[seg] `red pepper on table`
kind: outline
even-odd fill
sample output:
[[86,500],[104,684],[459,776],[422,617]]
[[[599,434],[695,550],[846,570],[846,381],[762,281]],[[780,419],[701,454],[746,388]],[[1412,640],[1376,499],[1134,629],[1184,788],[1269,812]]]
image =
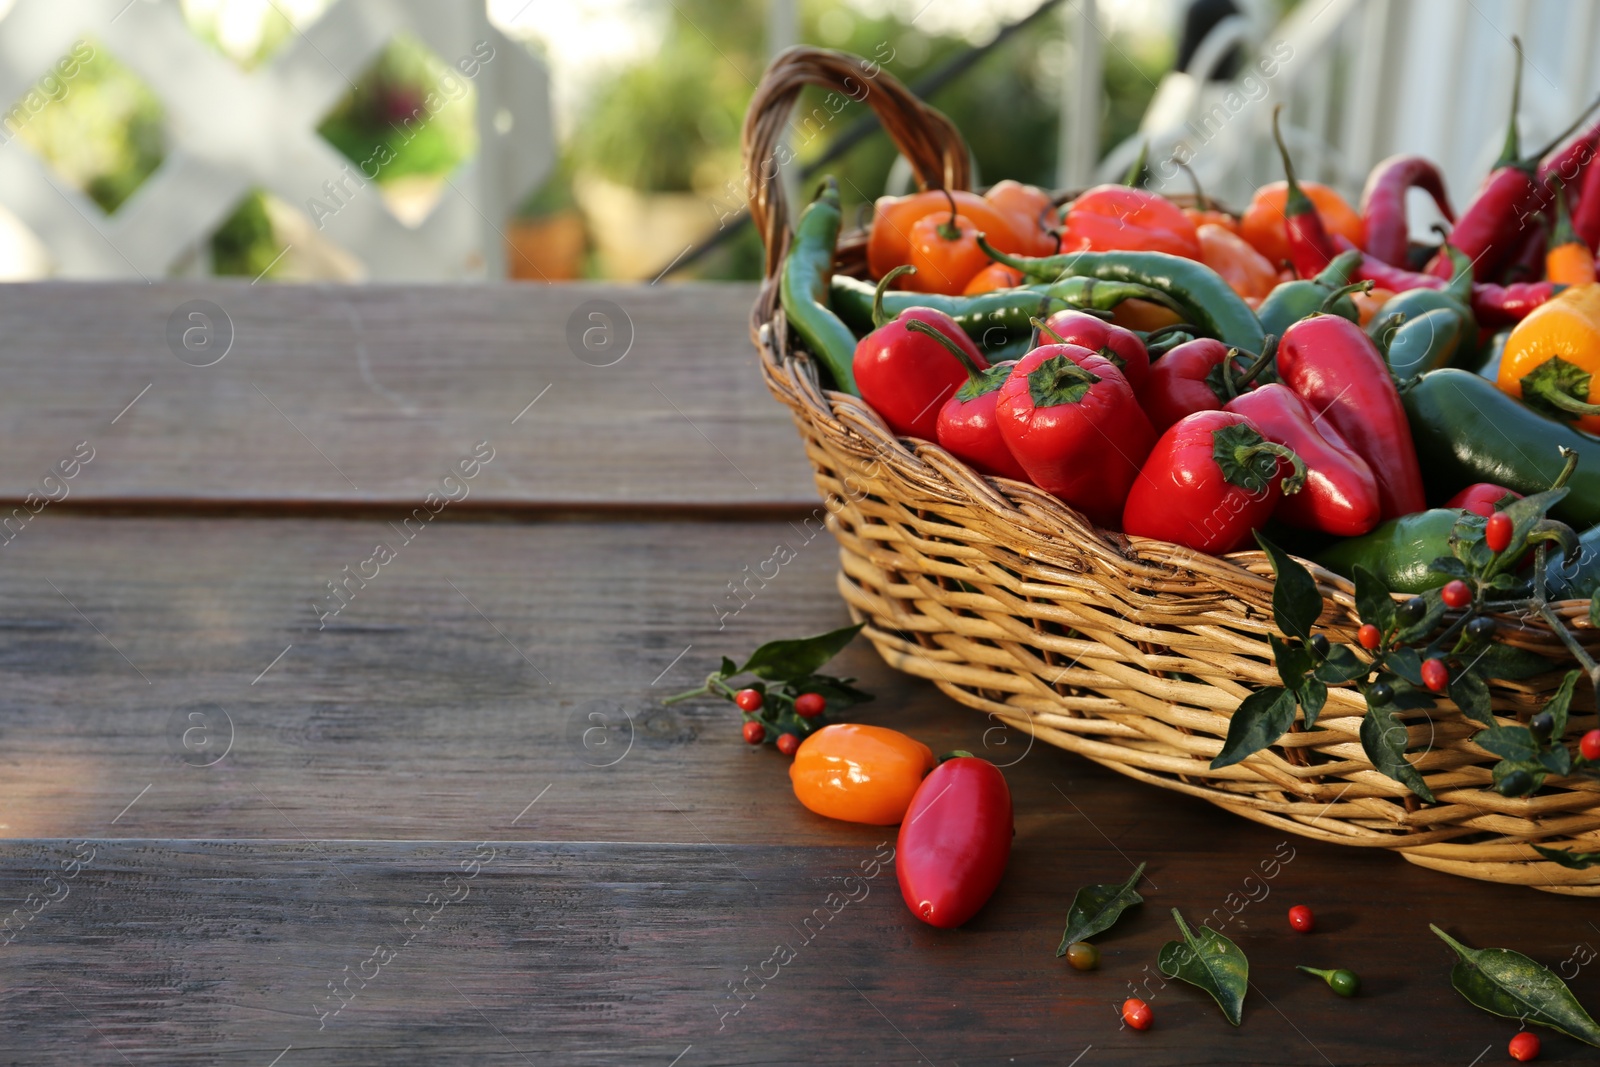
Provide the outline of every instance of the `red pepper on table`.
[[950,316],[933,308],[911,307],[892,320],[884,319],[881,295],[896,277],[913,269],[902,266],[887,273],[878,285],[873,307],[873,320],[877,328],[858,342],[851,364],[860,394],[897,435],[935,440],[941,405],[967,380],[967,370],[937,340],[908,328],[910,322],[919,321],[942,334],[954,345],[962,349],[977,369],[983,370],[989,365],[972,341]]
[[906,328],[945,346],[967,371],[968,379],[940,409],[937,419],[936,436],[941,446],[982,473],[1027,481],[1027,475],[1001,438],[995,411],[999,390],[1017,364],[1010,360],[983,369],[971,362],[968,350],[948,339],[943,332],[921,321],[911,321]]
[[1107,359],[1077,345],[1043,345],[1024,357],[1001,388],[996,408],[1002,438],[1031,481],[1078,510],[1099,526],[1115,525],[1128,492],[1155,440],[1155,433],[1123,375]]
[[1474,483],[1461,490],[1449,499],[1444,506],[1453,509],[1463,509],[1485,517],[1500,509],[1503,502],[1510,502],[1522,498],[1522,494],[1492,483]]
[[1421,473],[1407,418],[1385,359],[1368,335],[1357,325],[1336,315],[1317,314],[1289,326],[1278,348],[1279,379],[1307,402],[1316,420],[1326,418],[1350,447],[1367,462],[1377,481],[1382,516],[1385,520],[1425,509],[1426,504]]
[[1445,188],[1443,175],[1434,163],[1422,156],[1398,154],[1379,162],[1370,173],[1362,194],[1360,206],[1365,228],[1365,252],[1385,263],[1400,266],[1405,264],[1409,243],[1409,228],[1406,204],[1407,193],[1412,188],[1420,188],[1429,193],[1442,215],[1453,224],[1455,216]]
[[1291,265],[1301,278],[1311,278],[1323,270],[1336,253],[1336,249],[1313,203],[1298,184],[1287,148],[1282,138],[1279,123],[1280,104],[1273,111],[1273,135],[1283,161],[1287,185],[1287,198],[1284,210]]
[[1096,352],[1117,366],[1137,394],[1149,371],[1151,364],[1144,343],[1136,333],[1089,314],[1075,310],[1061,310],[1044,321],[1042,331],[1059,343],[1079,345]]
[[1193,413],[1167,429],[1153,449],[1130,492],[1123,513],[1123,529],[1129,534],[1159,539],[1218,556],[1238,549],[1270,518],[1284,492],[1298,492],[1306,477],[1306,468],[1291,449],[1269,441],[1243,415],[1225,410]]
[[1007,865],[1014,832],[1012,799],[1002,772],[989,762],[963,753],[940,764],[922,781],[907,810],[898,835],[895,862],[897,879],[906,905],[919,918],[937,928],[961,926],[980,910],[998,886]]
[[1231,358],[1238,358],[1240,354],[1221,341],[1209,338],[1200,338],[1187,341],[1172,348],[1151,365],[1147,377],[1136,394],[1156,433],[1160,433],[1186,416],[1199,411],[1219,410],[1242,389],[1254,387],[1231,374],[1233,365],[1223,366]]
[[1288,525],[1349,537],[1367,533],[1379,523],[1381,510],[1376,481],[1369,465],[1348,445],[1327,420],[1315,422],[1304,400],[1283,384],[1271,383],[1231,400],[1222,410],[1243,415],[1265,439],[1291,449],[1306,465],[1306,480],[1302,491],[1285,496],[1277,512]]

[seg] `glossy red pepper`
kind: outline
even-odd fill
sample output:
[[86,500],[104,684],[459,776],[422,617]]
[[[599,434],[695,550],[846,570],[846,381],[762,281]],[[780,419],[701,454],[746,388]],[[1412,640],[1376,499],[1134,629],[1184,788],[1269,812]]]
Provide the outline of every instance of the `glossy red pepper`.
[[1564,287],[1548,281],[1515,283],[1507,285],[1481,283],[1473,286],[1471,308],[1480,326],[1493,330],[1519,322],[1531,312],[1561,291]]
[[890,271],[879,283],[872,314],[877,328],[857,342],[852,365],[860,395],[898,435],[935,440],[940,408],[969,377],[965,367],[937,340],[907,328],[911,321],[922,321],[961,348],[979,371],[989,366],[977,347],[950,316],[933,308],[911,307],[892,320],[884,320],[881,295],[899,274],[911,269],[903,267]]
[[1168,429],[1157,442],[1129,494],[1123,515],[1123,529],[1130,534],[1159,539],[1218,556],[1238,549],[1270,518],[1284,492],[1298,492],[1306,477],[1305,467],[1290,449],[1266,440],[1243,415],[1227,411],[1206,411],[1189,415]]
[[1278,119],[1283,105],[1277,105],[1273,117],[1273,134],[1282,158],[1287,184],[1287,198],[1284,209],[1285,222],[1291,264],[1299,278],[1311,278],[1323,271],[1336,253],[1336,247],[1329,235],[1313,203],[1298,184],[1287,148],[1282,138]]
[[1521,499],[1523,494],[1491,483],[1474,483],[1461,490],[1449,499],[1443,506],[1454,509],[1464,509],[1485,517],[1494,513],[1503,501]]
[[1588,170],[1588,166],[1594,159],[1597,147],[1600,142],[1600,124],[1596,124],[1576,137],[1563,148],[1548,154],[1538,165],[1537,179],[1553,192],[1556,183],[1572,188]]
[[1123,375],[1107,359],[1076,345],[1044,345],[1024,356],[1000,390],[996,411],[1003,440],[1034,484],[1052,493],[1102,527],[1115,524],[1122,513],[1123,502],[1155,440],[1155,433]]
[[1197,411],[1220,410],[1230,398],[1222,367],[1232,349],[1221,341],[1209,338],[1199,338],[1182,343],[1169,350],[1150,366],[1148,374],[1136,395],[1155,432],[1160,433],[1184,417]]
[[1317,420],[1327,418],[1342,438],[1366,461],[1376,478],[1384,520],[1426,508],[1422,478],[1406,415],[1385,359],[1368,335],[1356,324],[1335,315],[1317,314],[1290,325],[1278,347],[1279,379],[1305,400]]
[[1265,439],[1291,449],[1305,464],[1307,475],[1303,490],[1284,497],[1276,512],[1287,524],[1343,536],[1355,536],[1368,532],[1379,523],[1381,510],[1375,478],[1368,464],[1339,435],[1326,419],[1315,423],[1305,401],[1286,386],[1275,382],[1239,396],[1226,404],[1223,410],[1243,415]]
[[1012,801],[1003,773],[988,761],[965,755],[945,761],[926,777],[912,799],[899,832],[896,853],[896,873],[904,900],[915,916],[938,928],[951,928],[964,924],[983,907],[998,886],[1008,862],[1014,831]]
[[1497,278],[1503,282],[1538,280],[1544,276],[1544,264],[1550,233],[1550,225],[1542,214],[1530,218],[1512,243]]
[[1155,192],[1118,185],[1101,185],[1088,190],[1067,206],[1060,246],[1063,252],[1128,250],[1146,252],[1157,251],[1199,261],[1201,252],[1195,225],[1175,204]]
[[1394,265],[1405,265],[1409,243],[1409,227],[1406,200],[1410,188],[1421,188],[1429,194],[1442,215],[1453,224],[1455,216],[1445,188],[1443,175],[1432,161],[1417,155],[1398,154],[1381,161],[1372,168],[1363,191],[1360,204],[1365,230],[1365,252],[1383,262]]
[[1137,394],[1150,371],[1150,360],[1143,342],[1136,333],[1081,311],[1063,310],[1052,314],[1044,323],[1042,339],[1054,340],[1060,343],[1077,345],[1094,351],[1118,367]]
[[1592,251],[1600,250],[1600,165],[1591,164],[1584,171],[1575,202],[1572,207],[1572,227]]
[[941,446],[982,473],[1027,481],[1027,474],[1013,456],[1001,436],[995,410],[1001,387],[1017,365],[1016,361],[1006,361],[981,370],[968,367],[969,378],[940,409],[937,425],[937,440]]

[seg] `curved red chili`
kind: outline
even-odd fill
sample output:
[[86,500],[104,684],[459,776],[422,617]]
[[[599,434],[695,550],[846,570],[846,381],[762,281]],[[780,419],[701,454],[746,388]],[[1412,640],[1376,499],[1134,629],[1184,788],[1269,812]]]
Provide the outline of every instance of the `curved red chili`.
[[1014,830],[1012,801],[1003,773],[990,762],[967,755],[944,761],[924,779],[912,799],[899,831],[896,854],[896,871],[903,898],[914,915],[937,928],[961,926],[980,910],[998,886],[1008,862]]
[[1493,284],[1478,284],[1473,287],[1471,308],[1481,327],[1496,329],[1519,322],[1537,307],[1549,300],[1565,287],[1546,281],[1516,283],[1504,286]]
[[1453,224],[1455,215],[1447,194],[1442,173],[1432,161],[1418,155],[1398,154],[1379,162],[1371,171],[1361,197],[1360,208],[1365,228],[1365,252],[1389,264],[1401,265],[1405,264],[1409,241],[1409,226],[1405,197],[1411,188],[1421,188],[1429,194],[1443,216]]
[[1283,162],[1287,185],[1287,198],[1284,210],[1291,264],[1300,278],[1312,278],[1323,270],[1336,253],[1335,247],[1314,205],[1298,184],[1289,154],[1278,127],[1282,104],[1275,108],[1273,116],[1273,134]]

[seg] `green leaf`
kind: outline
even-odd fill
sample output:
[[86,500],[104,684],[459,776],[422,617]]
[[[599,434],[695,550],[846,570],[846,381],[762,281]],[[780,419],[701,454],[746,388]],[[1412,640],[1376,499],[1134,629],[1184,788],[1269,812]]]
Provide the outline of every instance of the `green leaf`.
[[1099,934],[1111,928],[1127,908],[1143,902],[1143,897],[1134,889],[1147,866],[1141,862],[1126,883],[1118,884],[1096,884],[1080,888],[1074,897],[1060,945],[1056,953],[1058,957],[1064,955],[1071,944]]
[[1309,649],[1304,644],[1292,644],[1279,638],[1275,635],[1269,635],[1269,644],[1274,654],[1274,660],[1279,676],[1286,688],[1298,692],[1308,671],[1314,666],[1314,659]]
[[1255,535],[1256,540],[1271,562],[1275,577],[1272,603],[1275,624],[1284,635],[1308,640],[1322,612],[1324,600],[1308,570],[1286,552],[1257,531]]
[[770,681],[781,681],[810,675],[844,648],[864,627],[864,623],[805,638],[773,641],[758,647],[738,673],[749,672]]
[[1558,746],[1566,733],[1570,706],[1581,671],[1574,669],[1565,675],[1557,691],[1547,702],[1542,710],[1551,714],[1555,721],[1550,736]]
[[1543,857],[1565,867],[1573,869],[1586,869],[1600,863],[1600,852],[1577,852],[1570,850],[1559,850],[1536,845],[1531,846]]
[[1572,765],[1571,752],[1563,745],[1557,744],[1553,747],[1542,751],[1539,756],[1538,762],[1551,773],[1558,776],[1565,776],[1570,774]]
[[1466,717],[1492,728],[1497,724],[1492,712],[1491,698],[1484,678],[1475,670],[1460,670],[1452,673],[1448,683],[1448,695]]
[[1522,726],[1494,726],[1477,733],[1473,739],[1482,748],[1504,759],[1520,763],[1535,761],[1539,753],[1539,745],[1531,730]]
[[1358,565],[1353,568],[1356,605],[1361,622],[1374,624],[1381,630],[1387,632],[1393,624],[1395,605],[1386,586],[1374,573],[1364,567]]
[[1591,626],[1600,627],[1600,598],[1591,598],[1589,605],[1588,615]]
[[1274,743],[1288,730],[1294,719],[1297,703],[1293,693],[1281,687],[1271,686],[1252,693],[1243,700],[1230,719],[1228,734],[1222,749],[1210,765],[1211,769],[1218,769],[1235,764]]
[[1551,661],[1528,650],[1498,643],[1491,643],[1473,657],[1467,666],[1481,673],[1483,678],[1510,681],[1524,680],[1548,672],[1553,666]]
[[1426,602],[1427,607],[1422,618],[1412,625],[1403,627],[1397,631],[1395,641],[1408,644],[1416,643],[1432,633],[1439,624],[1447,610],[1442,599],[1441,589],[1429,589],[1420,594]]
[[1533,760],[1519,761],[1503,759],[1492,767],[1492,780],[1495,791],[1507,796],[1501,789],[1502,784],[1508,777],[1517,772],[1526,772],[1529,776],[1527,784],[1510,795],[1515,796],[1528,796],[1534,794],[1541,788],[1546,776],[1543,766],[1538,762]]
[[1312,729],[1327,699],[1328,687],[1320,681],[1312,678],[1305,681],[1298,695],[1304,719],[1304,728],[1308,731]]
[[1202,926],[1197,934],[1192,932],[1175,907],[1172,912],[1183,936],[1183,941],[1168,941],[1161,950],[1158,959],[1158,967],[1164,976],[1182,980],[1203,990],[1214,999],[1230,1023],[1236,1027],[1241,1024],[1243,1000],[1248,986],[1248,962],[1243,952],[1229,939],[1212,929]]
[[1407,739],[1406,728],[1389,707],[1382,709],[1372,706],[1369,701],[1367,714],[1363,719],[1359,733],[1364,753],[1376,769],[1410,789],[1418,797],[1432,804],[1435,800],[1421,775],[1405,758]]
[[875,699],[874,695],[861,690],[851,684],[854,680],[814,674],[788,680],[788,684],[796,695],[803,693],[815,693],[824,697],[829,712],[839,711]]
[[1470,1003],[1487,1012],[1548,1027],[1591,1045],[1600,1047],[1600,1028],[1581,1006],[1564,982],[1552,972],[1525,955],[1508,949],[1472,949],[1456,941],[1434,924],[1429,927],[1456,952],[1459,958],[1451,973],[1452,986]]
[[1333,645],[1326,660],[1315,669],[1314,676],[1317,680],[1331,685],[1335,685],[1365,677],[1371,672],[1371,665],[1357,656],[1347,645]]
[[1421,668],[1422,658],[1415,649],[1407,647],[1396,647],[1388,653],[1385,661],[1388,668],[1398,675],[1414,685],[1422,685]]
[[1439,557],[1430,562],[1428,569],[1445,574],[1453,578],[1467,579],[1469,572],[1465,564],[1459,559],[1453,557]]
[[1535,524],[1544,519],[1551,508],[1570,493],[1569,486],[1533,494],[1513,502],[1501,510],[1513,520],[1513,535],[1510,543],[1513,547],[1520,546]]
[[721,665],[719,669],[719,674],[724,678],[732,677],[740,672],[736,663],[730,658],[723,656],[721,660]]

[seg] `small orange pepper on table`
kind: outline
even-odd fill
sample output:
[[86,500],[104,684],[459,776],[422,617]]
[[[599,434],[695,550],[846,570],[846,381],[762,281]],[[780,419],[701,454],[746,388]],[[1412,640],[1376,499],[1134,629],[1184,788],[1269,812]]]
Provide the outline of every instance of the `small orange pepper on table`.
[[1581,430],[1600,434],[1600,283],[1568,288],[1533,310],[1511,331],[1503,352],[1496,383],[1503,391],[1548,414],[1576,423]]
[[[1286,181],[1275,181],[1259,187],[1240,221],[1240,234],[1275,267],[1290,258],[1286,210],[1288,186]],[[1301,181],[1297,184],[1311,201],[1324,228],[1330,236],[1343,236],[1358,247],[1364,247],[1364,224],[1360,215],[1331,187],[1312,181]]]

